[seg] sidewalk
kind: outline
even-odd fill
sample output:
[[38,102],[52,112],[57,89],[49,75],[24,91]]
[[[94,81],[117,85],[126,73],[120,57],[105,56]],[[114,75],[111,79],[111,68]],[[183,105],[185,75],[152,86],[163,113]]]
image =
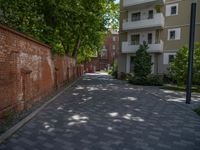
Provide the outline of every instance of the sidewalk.
[[[46,107],[40,112],[29,122],[3,144],[0,145],[0,150],[53,150],[57,149],[62,150],[172,150],[199,150],[200,144],[200,117],[197,115],[190,109],[185,109],[171,102],[158,97],[163,94],[160,90],[156,90],[150,87],[134,86],[126,83],[126,82],[113,79],[109,76],[100,74],[87,74],[73,86],[66,90],[54,101]],[[155,91],[158,96],[151,94]]]

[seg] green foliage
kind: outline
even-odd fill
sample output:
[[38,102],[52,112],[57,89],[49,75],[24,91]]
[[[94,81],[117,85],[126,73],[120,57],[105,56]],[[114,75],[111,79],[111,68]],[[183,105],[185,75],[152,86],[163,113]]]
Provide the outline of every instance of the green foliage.
[[[118,21],[119,9],[118,5],[114,3],[114,0],[90,0],[88,3],[88,0],[0,0],[0,23],[5,24],[18,30],[34,37],[39,40],[44,42],[52,47],[52,51],[57,54],[63,55],[66,54],[75,58],[79,57],[80,61],[85,60],[82,57],[89,57],[93,51],[96,52],[101,48],[103,40],[104,35],[107,30],[106,26],[107,27],[118,27]],[[78,56],[84,54],[84,56]]]
[[[175,82],[180,86],[185,85],[187,76],[188,62],[188,47],[184,46],[182,48],[181,47],[177,53],[176,57],[172,63],[170,63],[170,67],[168,69],[168,76]],[[193,69],[193,84],[200,85],[200,43],[196,43],[194,52]]]
[[[164,86],[160,88],[163,89],[175,91],[180,91],[185,92],[186,90],[186,86],[178,86],[174,84],[166,84],[168,85],[164,85]],[[193,86],[192,88],[192,92],[199,93],[200,93],[200,87],[198,86]]]
[[114,61],[112,65],[112,70],[108,73],[111,74],[114,78],[118,78],[118,66],[116,61]]
[[197,107],[194,111],[200,116],[200,106],[198,109]]
[[157,5],[156,4],[155,9],[157,13],[161,13],[162,6],[161,5]]
[[151,61],[151,57],[150,54],[147,53],[148,45],[144,42],[142,46],[141,44],[138,50],[137,49],[136,56],[134,62],[134,73],[135,77],[142,78],[140,79],[145,79],[151,72],[151,66],[153,65]]
[[150,77],[151,72],[151,68],[153,64],[151,61],[151,57],[149,53],[147,53],[148,46],[145,41],[142,46],[141,44],[140,46],[137,52],[136,51],[136,56],[134,62],[134,76],[130,77],[128,79],[130,83],[138,85],[155,86],[161,86],[163,83],[163,79],[159,76],[151,75]]
[[131,83],[135,85],[139,85],[150,86],[162,86],[163,84],[163,79],[159,76],[150,76],[146,78],[145,79],[133,77],[134,78],[129,79],[129,83]]

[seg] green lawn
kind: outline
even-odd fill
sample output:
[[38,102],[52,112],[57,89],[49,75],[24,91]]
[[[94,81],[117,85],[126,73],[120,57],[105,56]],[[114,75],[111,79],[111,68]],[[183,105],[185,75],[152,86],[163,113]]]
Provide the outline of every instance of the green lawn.
[[[186,91],[186,87],[182,86],[172,85],[165,85],[160,88],[163,89],[175,91],[180,91],[185,92]],[[194,86],[196,87],[192,87],[192,92],[200,93],[200,87]],[[200,106],[198,109],[197,107],[194,111],[200,116]]]
[[[170,85],[165,85],[160,88],[163,89],[175,91],[184,91],[182,92],[186,91],[186,87],[184,86]],[[193,87],[192,88],[192,92],[200,93],[200,87],[195,86]]]
[[200,115],[200,107],[194,110],[198,115]]

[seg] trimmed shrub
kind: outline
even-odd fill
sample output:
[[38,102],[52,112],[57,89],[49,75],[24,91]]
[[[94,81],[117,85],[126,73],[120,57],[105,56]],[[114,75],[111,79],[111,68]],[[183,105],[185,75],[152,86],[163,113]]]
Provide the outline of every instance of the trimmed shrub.
[[163,84],[163,79],[161,77],[157,76],[150,76],[146,78],[145,79],[133,77],[133,78],[129,80],[130,83],[136,85],[152,86],[162,86]]

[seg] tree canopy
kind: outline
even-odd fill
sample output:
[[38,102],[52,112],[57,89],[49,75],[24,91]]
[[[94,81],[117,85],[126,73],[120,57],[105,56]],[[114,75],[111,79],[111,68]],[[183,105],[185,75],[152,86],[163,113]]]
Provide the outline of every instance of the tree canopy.
[[37,39],[44,42],[52,47],[52,51],[57,54],[63,55],[66,54],[73,57],[82,59],[96,53],[102,45],[103,40],[108,28],[112,27],[114,28],[118,28],[119,4],[115,4],[113,0],[49,0],[0,0],[0,23],[5,24],[27,34],[32,36]]

